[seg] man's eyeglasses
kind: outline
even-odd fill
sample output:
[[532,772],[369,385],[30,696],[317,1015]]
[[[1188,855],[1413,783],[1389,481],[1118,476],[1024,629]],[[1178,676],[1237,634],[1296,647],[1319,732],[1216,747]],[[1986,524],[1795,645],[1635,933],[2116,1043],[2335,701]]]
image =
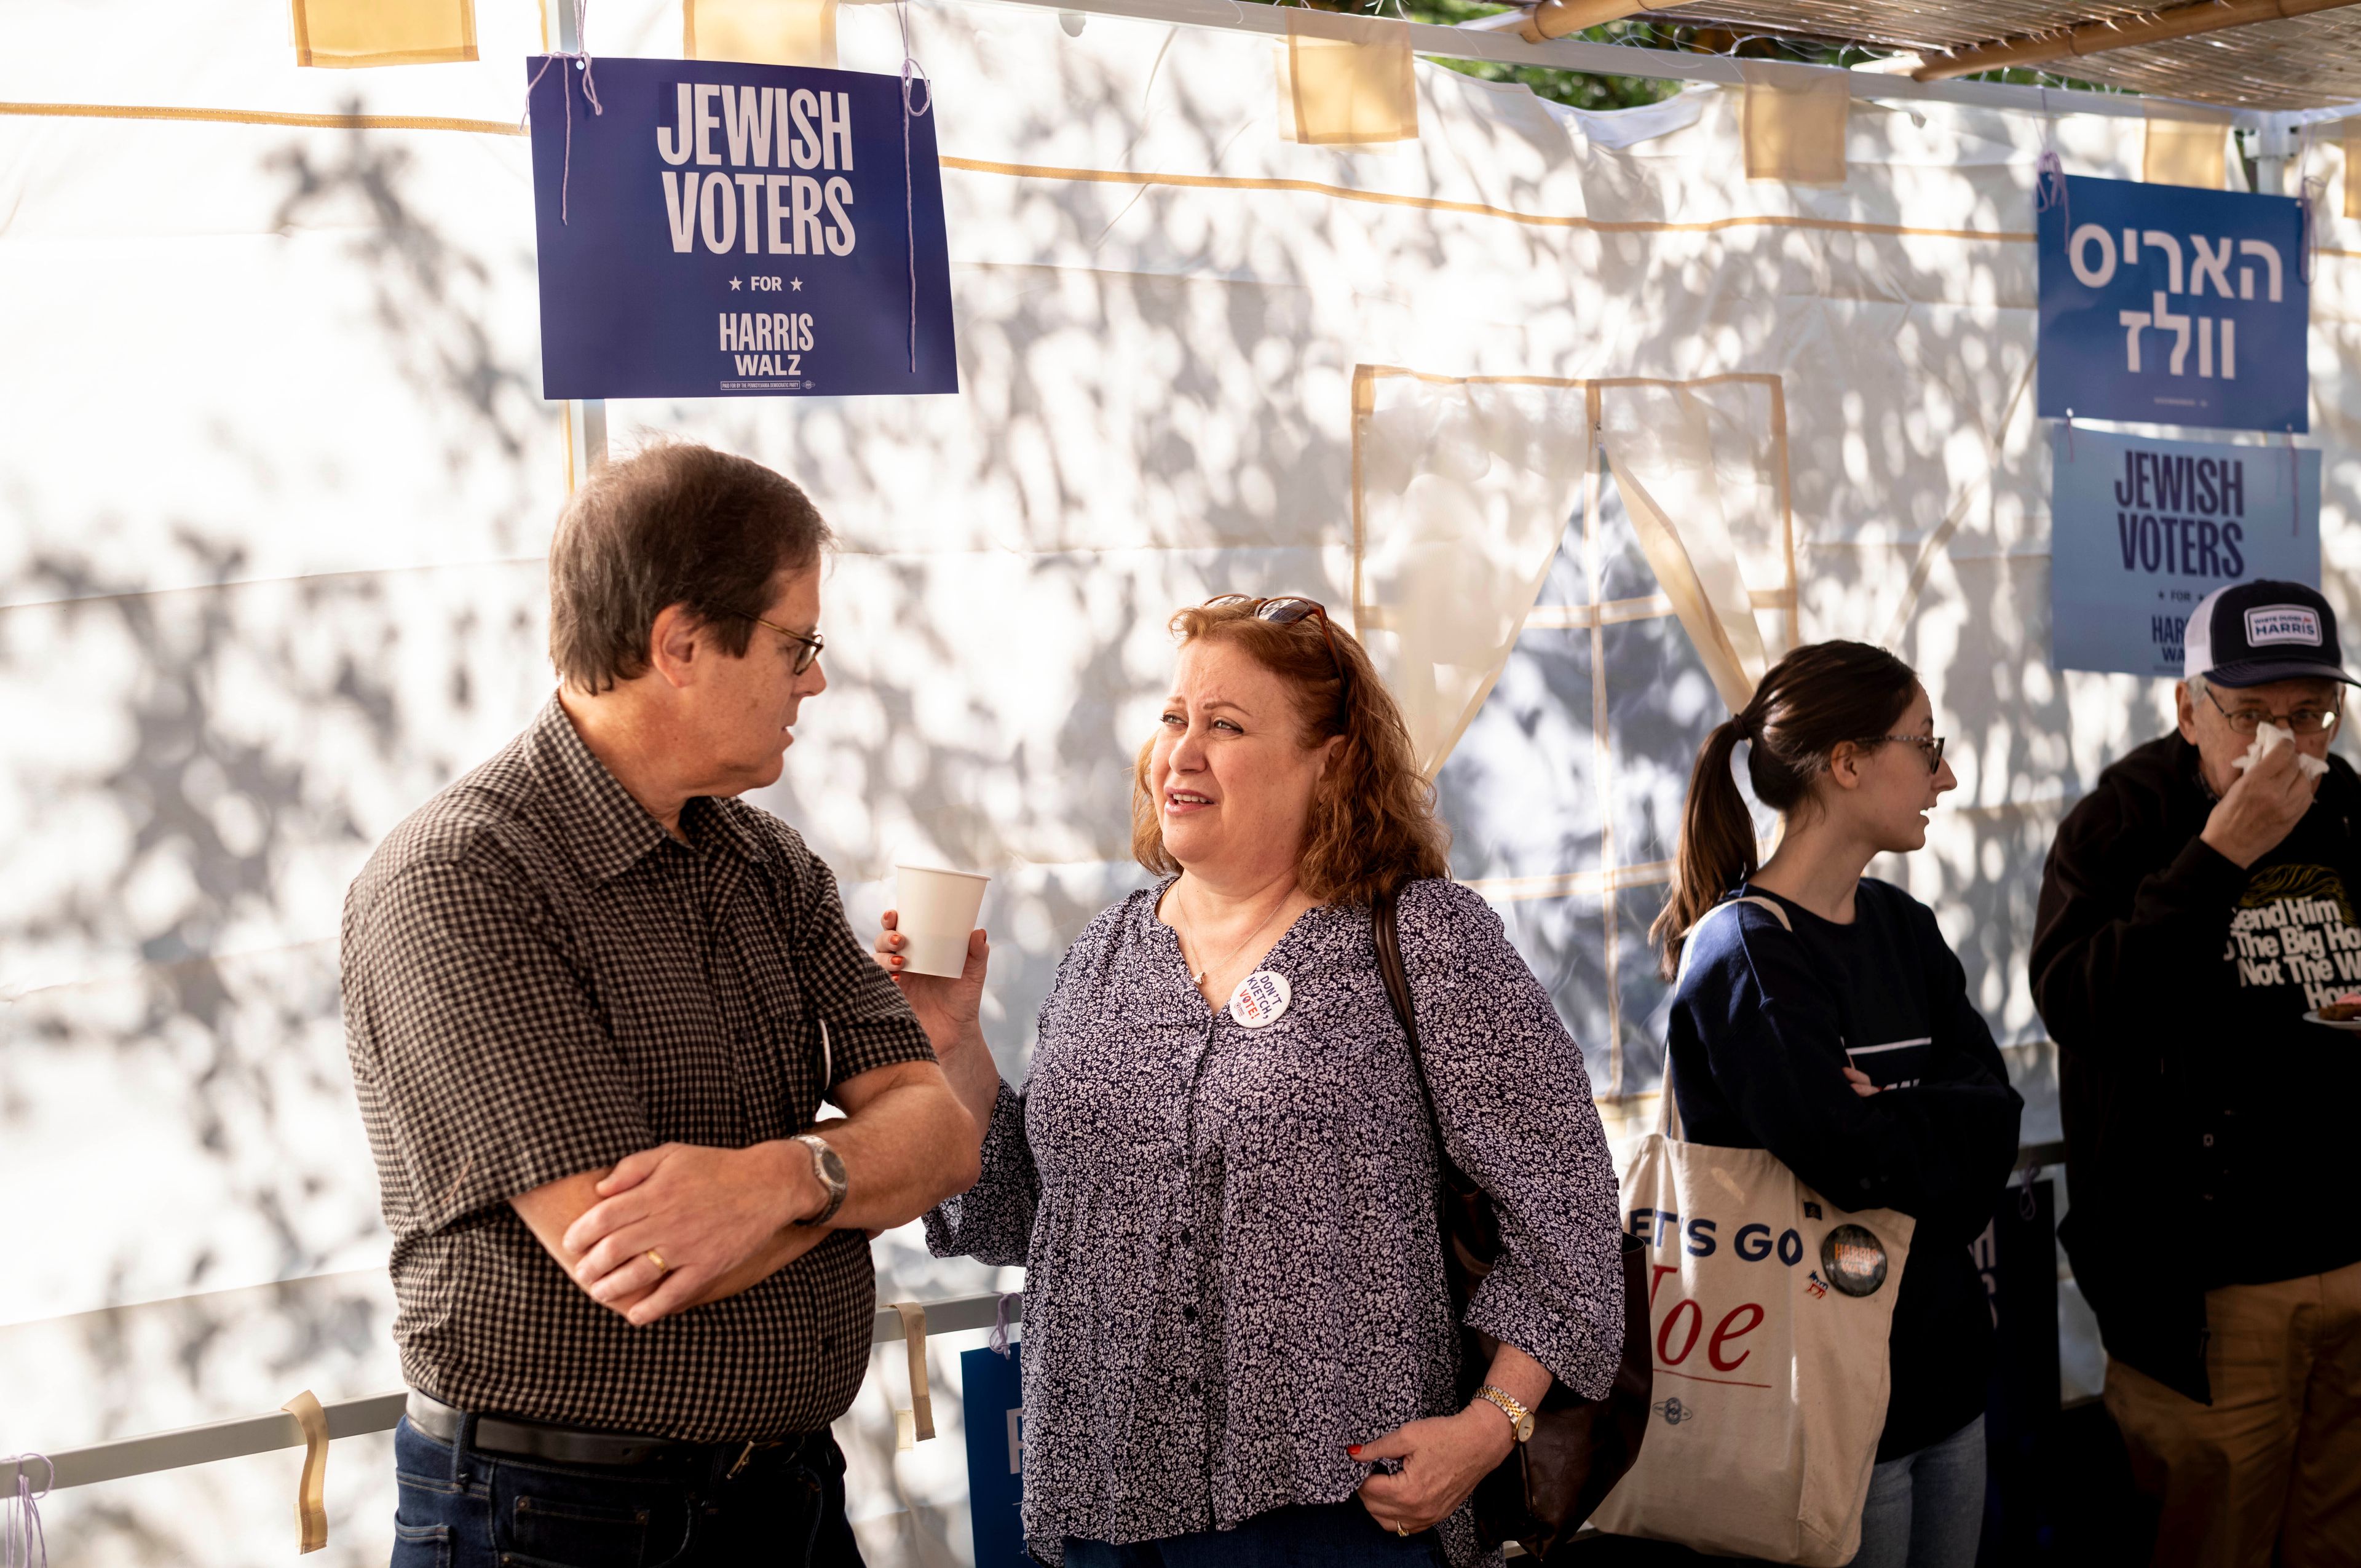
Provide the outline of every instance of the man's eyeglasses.
[[1290,625],[1308,618],[1317,618],[1325,644],[1340,681],[1339,710],[1346,709],[1353,676],[1351,668],[1334,641],[1330,617],[1321,602],[1301,596],[1261,598],[1240,594],[1219,595],[1204,601],[1204,608],[1247,608],[1256,619],[1280,625]]
[[1925,754],[1930,774],[1940,772],[1946,741],[1944,738],[1912,735],[1881,735],[1862,738],[1858,743],[1864,745],[1889,741],[1908,743],[1920,748]]
[[2254,737],[2262,723],[2268,721],[2278,723],[2300,738],[2325,733],[2334,728],[2341,716],[2341,707],[2332,707],[2325,708],[2306,705],[2281,715],[2261,707],[2242,707],[2235,711],[2224,708],[2209,686],[2204,694],[2240,737]]
[[808,635],[797,632],[744,611],[732,611],[743,618],[774,630],[797,645],[793,664],[793,674],[799,675],[808,670],[824,650],[824,639],[816,632]]

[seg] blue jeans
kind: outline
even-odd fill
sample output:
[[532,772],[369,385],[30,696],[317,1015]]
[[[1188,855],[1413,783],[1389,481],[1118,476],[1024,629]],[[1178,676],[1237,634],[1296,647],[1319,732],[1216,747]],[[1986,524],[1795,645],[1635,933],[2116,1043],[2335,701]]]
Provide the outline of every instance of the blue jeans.
[[1257,1515],[1227,1530],[1202,1531],[1121,1546],[1073,1537],[1064,1540],[1065,1568],[1439,1568],[1443,1561],[1434,1530],[1402,1538],[1377,1523],[1357,1497],[1337,1504],[1290,1506]]
[[1852,1568],[1972,1568],[1977,1557],[1985,1501],[1986,1457],[1983,1418],[1980,1416],[1954,1434],[1905,1456],[1875,1465],[1864,1511],[1861,1545]]
[[566,1464],[473,1449],[472,1417],[455,1445],[435,1442],[403,1420],[395,1431],[398,1500],[392,1568],[710,1568],[774,1563],[785,1568],[863,1568],[845,1512],[842,1455],[826,1432],[779,1447],[754,1450],[733,1477],[739,1449],[711,1450],[626,1468]]

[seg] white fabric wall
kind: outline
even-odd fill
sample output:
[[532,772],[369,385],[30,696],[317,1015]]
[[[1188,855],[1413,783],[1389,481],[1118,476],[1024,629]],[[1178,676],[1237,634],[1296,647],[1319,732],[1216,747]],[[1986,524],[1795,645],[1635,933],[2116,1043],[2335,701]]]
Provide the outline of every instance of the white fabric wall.
[[[1888,641],[1923,671],[1963,784],[1927,853],[1891,872],[1938,908],[2033,1105],[2027,1136],[2055,1135],[2050,1061],[2022,973],[2041,857],[2057,818],[2111,756],[2159,730],[2158,687],[2048,669],[2045,450],[2031,415],[2033,158],[2053,133],[2072,172],[2136,176],[2138,121],[1856,104],[1844,189],[1801,191],[1739,180],[1734,93],[1708,88],[1623,117],[1582,115],[1422,62],[1420,141],[1367,152],[1296,146],[1277,134],[1270,39],[1095,16],[1071,36],[1051,10],[931,0],[908,14],[939,95],[963,390],[957,399],[614,403],[610,429],[691,434],[774,463],[808,486],[845,537],[826,603],[831,678],[766,805],[803,828],[869,917],[897,853],[925,848],[995,871],[996,1050],[1020,1074],[1034,1007],[1070,935],[1139,873],[1126,860],[1128,763],[1167,669],[1169,611],[1220,590],[1300,591],[1355,602],[1355,367],[1454,378],[1774,379],[1781,412],[1731,411],[1707,444],[1735,574],[1705,585],[1722,618],[1752,613],[1765,649],[1836,634]],[[548,691],[541,559],[568,479],[561,412],[539,395],[528,147],[510,128],[543,17],[528,0],[478,0],[482,64],[302,72],[269,7],[86,0],[0,12],[0,1178],[12,1200],[0,1326],[0,1451],[54,1446],[393,1386],[382,1231],[336,1024],[335,927],[343,886],[391,824],[522,725]],[[1644,952],[1689,756],[1721,703],[1617,486],[1652,457],[1564,453],[1516,503],[1567,509],[1522,632],[1440,774],[1461,874],[1484,887],[1553,991],[1621,1117],[1656,1083],[1662,993]],[[291,1455],[63,1494],[49,1510],[66,1560],[237,1562],[280,1549]],[[881,1562],[964,1559],[957,1439],[891,1453],[899,1372],[874,1376],[854,1412],[856,1514]],[[2314,366],[2331,597],[2347,607],[2361,399],[2336,372],[2354,334],[2348,224],[2330,219],[2316,286]],[[331,1561],[382,1561],[390,1538],[386,1442],[337,1444]],[[594,51],[676,53],[677,8],[642,0],[593,8]],[[987,1270],[925,1259],[906,1232],[879,1245],[889,1299],[987,1288]],[[890,71],[901,57],[891,9],[842,13],[844,63]],[[305,126],[266,116],[349,114],[473,122],[472,128]],[[159,106],[266,115],[165,119],[24,112],[23,105]],[[1711,556],[1695,507],[1651,486],[1691,557]],[[1383,498],[1361,553],[1382,607]]]

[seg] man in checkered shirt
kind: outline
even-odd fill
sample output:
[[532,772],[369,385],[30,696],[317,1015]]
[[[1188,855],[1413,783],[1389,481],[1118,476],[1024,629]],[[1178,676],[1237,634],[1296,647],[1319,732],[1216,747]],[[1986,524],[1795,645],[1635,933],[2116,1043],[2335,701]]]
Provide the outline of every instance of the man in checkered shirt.
[[[397,1437],[397,1564],[858,1563],[830,1423],[847,1409],[868,1363],[874,1287],[866,1233],[906,1223],[974,1181],[976,1136],[906,1003],[851,933],[831,873],[786,824],[734,798],[778,779],[801,701],[826,689],[817,628],[827,526],[795,484],[751,461],[675,443],[609,466],[567,505],[551,551],[552,650],[562,685],[524,733],[393,830],[349,890],[342,936],[347,1046],[394,1242],[395,1332],[412,1396]],[[847,1114],[814,1126],[824,1098]]]

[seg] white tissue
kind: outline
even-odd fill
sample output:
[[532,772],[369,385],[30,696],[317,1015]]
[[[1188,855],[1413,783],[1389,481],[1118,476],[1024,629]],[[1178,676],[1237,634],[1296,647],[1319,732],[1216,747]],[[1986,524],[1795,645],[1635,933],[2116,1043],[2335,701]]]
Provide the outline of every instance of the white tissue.
[[[2276,724],[2265,723],[2258,727],[2256,739],[2246,754],[2235,761],[2233,765],[2243,773],[2258,760],[2281,745],[2291,743],[2294,739],[2291,729]],[[2307,776],[2316,778],[2329,772],[2325,761],[2301,753],[2296,760],[2299,770]]]

